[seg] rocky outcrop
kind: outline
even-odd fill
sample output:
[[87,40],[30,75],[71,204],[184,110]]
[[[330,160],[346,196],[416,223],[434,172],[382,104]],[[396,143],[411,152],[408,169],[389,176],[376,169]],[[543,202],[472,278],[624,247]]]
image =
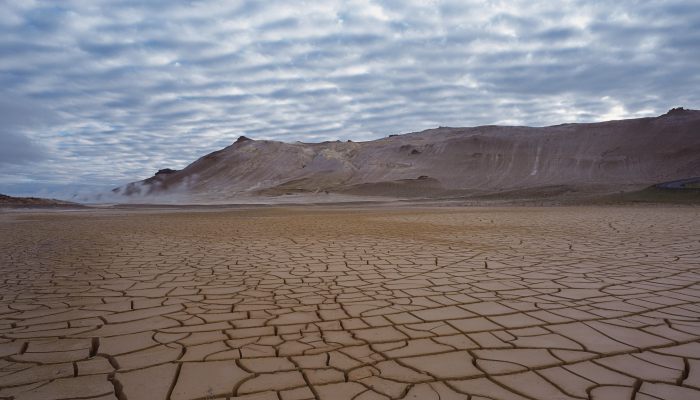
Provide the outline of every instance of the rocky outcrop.
[[155,176],[167,174],[170,174],[178,172],[179,171],[168,168],[164,168],[166,169],[161,169],[156,172]]

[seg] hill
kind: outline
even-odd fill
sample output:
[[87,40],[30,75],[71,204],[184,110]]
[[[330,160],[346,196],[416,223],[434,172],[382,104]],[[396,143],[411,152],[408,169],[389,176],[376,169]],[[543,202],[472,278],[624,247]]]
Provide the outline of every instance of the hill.
[[0,194],[0,208],[29,208],[34,207],[39,208],[48,207],[52,208],[55,207],[82,207],[82,205],[71,202],[58,200],[33,197],[16,197]]
[[609,193],[639,190],[654,184],[700,176],[700,111],[678,108],[658,117],[611,121],[596,123],[565,124],[546,127],[486,126],[467,128],[439,128],[363,142],[287,143],[241,137],[230,146],[202,157],[181,170],[163,169],[150,178],[117,188],[114,193],[148,202],[170,197],[190,201],[240,201],[281,198],[287,196],[321,199],[384,198],[432,198],[516,195],[523,192],[528,196],[558,196],[568,193]]

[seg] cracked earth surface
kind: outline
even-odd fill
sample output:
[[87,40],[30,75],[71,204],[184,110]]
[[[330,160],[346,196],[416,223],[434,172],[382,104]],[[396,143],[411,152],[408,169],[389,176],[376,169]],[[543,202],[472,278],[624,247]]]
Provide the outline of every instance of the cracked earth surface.
[[74,213],[0,213],[0,398],[5,399],[359,399],[699,399],[700,389],[700,209],[688,207],[515,208],[356,210],[298,208],[215,211],[93,211]]

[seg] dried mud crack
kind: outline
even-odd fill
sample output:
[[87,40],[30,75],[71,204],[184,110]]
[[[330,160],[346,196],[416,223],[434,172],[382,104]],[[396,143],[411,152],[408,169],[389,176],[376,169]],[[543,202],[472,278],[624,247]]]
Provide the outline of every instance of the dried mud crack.
[[700,399],[700,209],[693,207],[644,207],[352,209],[333,208],[156,210],[0,213],[0,399],[277,399]]

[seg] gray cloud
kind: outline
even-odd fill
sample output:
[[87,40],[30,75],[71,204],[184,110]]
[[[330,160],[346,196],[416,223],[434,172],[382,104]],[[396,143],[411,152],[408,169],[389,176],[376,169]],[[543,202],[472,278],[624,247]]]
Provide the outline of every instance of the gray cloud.
[[41,105],[24,98],[14,95],[0,100],[0,137],[0,167],[7,168],[14,166],[24,166],[31,163],[44,161],[49,155],[45,146],[34,141],[27,133],[44,128],[56,121],[56,116],[48,110],[44,109]]
[[45,154],[40,147],[33,143],[30,139],[18,132],[11,131],[4,128],[0,128],[0,166],[22,164],[43,159]]
[[[114,185],[149,176],[160,167],[180,168],[206,153],[230,144],[239,135],[288,141],[363,140],[442,125],[461,126],[498,123],[539,125],[655,115],[677,105],[698,108],[700,75],[696,67],[700,59],[700,10],[692,0],[641,2],[631,0],[588,2],[583,0],[488,2],[466,1],[317,1],[302,5],[281,1],[203,2],[72,0],[68,1],[3,2],[0,17],[0,109],[4,127],[0,135],[0,187],[42,188],[59,184]],[[17,97],[32,105],[6,112]],[[6,118],[20,118],[10,124]]]

